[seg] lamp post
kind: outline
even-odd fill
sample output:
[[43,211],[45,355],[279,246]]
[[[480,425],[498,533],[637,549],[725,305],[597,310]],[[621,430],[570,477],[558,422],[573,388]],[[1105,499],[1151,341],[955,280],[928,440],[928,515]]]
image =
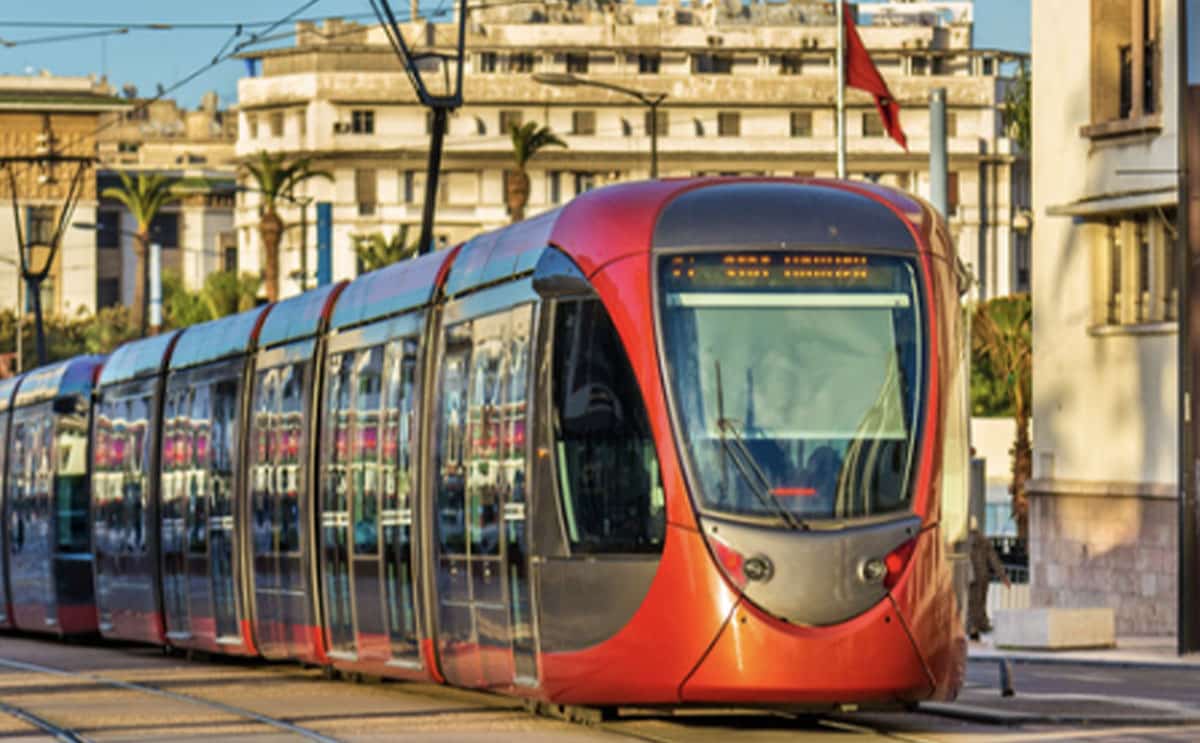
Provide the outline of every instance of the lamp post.
[[567,73],[537,73],[532,76],[533,80],[543,84],[555,86],[588,86],[611,91],[632,97],[648,107],[649,111],[649,131],[651,143],[650,166],[650,178],[658,178],[658,137],[657,114],[659,105],[669,96],[665,93],[649,93],[617,85],[580,77]]
[[[143,309],[147,310],[148,324],[148,335],[156,335],[161,332],[163,319],[163,310],[161,250],[161,243],[155,239],[150,239],[147,244],[147,277],[148,285],[146,295],[147,304]],[[103,228],[95,222],[73,222],[73,228],[96,232]],[[121,235],[128,237],[135,241],[139,239],[139,233],[118,227],[116,231]]]

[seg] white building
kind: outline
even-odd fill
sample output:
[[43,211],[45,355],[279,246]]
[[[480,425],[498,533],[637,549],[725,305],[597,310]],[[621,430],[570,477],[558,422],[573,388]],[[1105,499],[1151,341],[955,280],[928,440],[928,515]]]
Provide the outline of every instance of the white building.
[[[569,149],[544,151],[530,163],[531,191],[527,214],[535,214],[605,182],[649,177],[647,108],[630,97],[588,86],[552,87],[533,81],[533,73],[553,71],[667,96],[658,121],[661,177],[712,173],[834,175],[835,26],[829,2],[794,0],[788,3],[668,5],[528,3],[476,11],[468,28],[464,105],[449,122],[435,234],[452,243],[507,222],[504,175],[512,165],[508,124],[532,120],[546,123],[569,143]],[[972,48],[972,4],[965,1],[860,6],[861,34],[902,107],[911,150],[907,154],[884,135],[870,97],[853,90],[849,96],[850,173],[928,194],[928,104],[931,88],[945,87],[949,98],[952,222],[962,256],[980,278],[982,296],[1006,294],[1029,285],[1028,239],[1013,229],[1015,217],[1028,203],[1027,161],[1004,135],[999,108],[1009,80],[1002,75],[1018,55]],[[331,20],[319,27],[301,23],[294,46],[257,54],[262,72],[239,82],[238,156],[246,159],[261,149],[314,158],[314,165],[335,175],[333,182],[313,181],[298,196],[332,203],[334,277],[355,275],[350,236],[418,226],[428,145],[427,117],[380,29]],[[247,193],[236,212],[241,269],[260,270],[257,200]],[[456,25],[443,22],[407,25],[405,32],[428,48],[451,51]],[[287,277],[299,268],[300,230],[288,229],[281,248],[281,276]],[[301,222],[295,208],[280,214],[289,226]],[[311,252],[317,241],[310,211],[307,243]],[[284,278],[283,294],[297,292],[298,282]]]
[[1167,634],[1175,632],[1177,597],[1177,355],[1175,233],[1177,145],[1177,0],[1057,0],[1033,3],[1034,273],[1034,480],[1030,484],[1030,553],[1033,604],[1044,606],[1110,606],[1116,609],[1118,633]]

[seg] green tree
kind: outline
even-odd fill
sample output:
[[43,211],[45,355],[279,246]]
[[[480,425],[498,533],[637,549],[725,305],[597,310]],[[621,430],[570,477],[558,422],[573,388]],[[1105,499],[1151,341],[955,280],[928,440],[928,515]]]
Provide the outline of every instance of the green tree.
[[295,188],[300,184],[316,178],[333,179],[329,173],[314,169],[310,158],[302,157],[289,162],[284,154],[273,155],[264,150],[259,152],[255,159],[242,164],[242,171],[251,178],[260,197],[259,228],[263,254],[263,277],[268,301],[274,302],[279,300],[279,251],[284,225],[278,213],[277,205],[280,200],[289,201],[293,199]]
[[88,353],[104,354],[109,353],[123,343],[140,337],[140,328],[136,317],[131,309],[122,305],[117,305],[100,309],[94,317],[86,318],[83,322],[83,341]]
[[137,174],[136,179],[124,172],[117,172],[122,184],[118,187],[109,187],[103,190],[102,197],[119,201],[130,211],[136,223],[134,251],[136,260],[136,275],[134,289],[134,318],[142,336],[146,335],[149,296],[148,287],[147,256],[150,239],[150,228],[154,219],[164,206],[180,198],[177,188],[177,181],[158,174]]
[[1019,70],[1015,79],[1007,90],[1002,108],[1003,121],[1009,137],[1019,144],[1022,150],[1028,153],[1031,149],[1031,77],[1023,65]]
[[204,286],[200,293],[212,319],[223,317],[255,308],[257,302],[257,294],[263,283],[261,278],[249,273],[237,273],[233,271],[224,271],[211,274],[206,278]]
[[530,191],[530,181],[526,168],[528,162],[540,151],[549,147],[567,147],[566,143],[553,133],[549,127],[539,126],[537,122],[531,121],[519,126],[514,124],[510,129],[515,169],[509,172],[506,187],[506,200],[513,223],[523,220]]
[[1031,476],[1032,462],[1030,423],[1032,408],[1032,306],[1028,293],[993,299],[978,306],[972,320],[972,352],[975,359],[986,362],[995,382],[1008,390],[1012,416],[1016,424],[1015,438],[1010,452],[1012,477],[1010,492],[1012,496],[1012,512],[1021,536],[1026,536],[1028,525],[1028,507],[1025,484]]
[[380,232],[352,236],[353,249],[358,261],[360,273],[372,271],[415,256],[418,252],[418,241],[408,243],[409,225],[401,225],[397,233],[389,239]]

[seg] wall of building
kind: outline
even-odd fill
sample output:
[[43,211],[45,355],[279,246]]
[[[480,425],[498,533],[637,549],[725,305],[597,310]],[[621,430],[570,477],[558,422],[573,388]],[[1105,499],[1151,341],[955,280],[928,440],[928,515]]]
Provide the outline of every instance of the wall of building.
[[[1035,4],[1033,16],[1033,124],[1034,276],[1034,461],[1030,552],[1035,605],[1068,606],[1098,605],[1118,608],[1118,632],[1165,633],[1174,631],[1174,563],[1164,557],[1173,547],[1176,469],[1176,329],[1174,323],[1130,327],[1093,325],[1098,264],[1107,239],[1104,224],[1070,216],[1051,216],[1050,209],[1086,198],[1171,186],[1176,160],[1174,65],[1162,65],[1162,131],[1116,139],[1092,139],[1081,132],[1092,120],[1089,33],[1063,34],[1090,16],[1090,0],[1061,0]],[[1175,28],[1175,0],[1162,0],[1164,31]],[[1166,32],[1161,59],[1175,60],[1175,38]],[[1164,169],[1162,175],[1134,175],[1133,170]]]

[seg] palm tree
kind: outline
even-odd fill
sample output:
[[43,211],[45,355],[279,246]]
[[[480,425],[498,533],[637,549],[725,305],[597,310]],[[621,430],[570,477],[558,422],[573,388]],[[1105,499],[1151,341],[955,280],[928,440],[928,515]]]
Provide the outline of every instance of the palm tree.
[[509,172],[506,187],[506,199],[513,223],[523,220],[530,191],[530,182],[526,169],[527,162],[541,150],[550,147],[567,147],[566,143],[553,133],[549,127],[539,126],[537,122],[532,121],[519,126],[515,124],[511,126],[510,131],[513,147],[513,154],[516,167],[514,171]]
[[1032,310],[1029,295],[1016,295],[1009,297],[1000,297],[978,306],[973,317],[972,349],[975,354],[985,357],[1000,380],[1011,391],[1012,413],[1017,427],[1012,451],[1012,481],[1010,487],[1012,498],[1012,512],[1021,537],[1026,537],[1028,524],[1028,507],[1025,486],[1031,475],[1032,463],[1031,443],[1029,430],[1032,400]]
[[136,273],[133,308],[135,325],[139,326],[141,337],[147,334],[148,289],[147,256],[150,238],[150,225],[164,206],[180,198],[176,180],[157,174],[138,174],[135,181],[127,172],[117,172],[122,185],[105,188],[101,197],[118,201],[130,211],[136,223],[134,250],[136,259]]
[[368,272],[410,258],[418,253],[418,242],[408,243],[409,225],[401,225],[396,234],[390,240],[380,232],[352,236],[354,251],[358,260],[360,272]]
[[300,183],[315,178],[334,179],[328,172],[313,169],[310,158],[299,158],[288,163],[284,154],[273,155],[265,151],[258,152],[257,159],[243,164],[241,169],[256,182],[256,190],[260,195],[260,215],[259,230],[263,252],[263,277],[268,301],[273,302],[279,300],[279,246],[284,226],[277,210],[277,201],[282,200],[292,200],[294,190]]

